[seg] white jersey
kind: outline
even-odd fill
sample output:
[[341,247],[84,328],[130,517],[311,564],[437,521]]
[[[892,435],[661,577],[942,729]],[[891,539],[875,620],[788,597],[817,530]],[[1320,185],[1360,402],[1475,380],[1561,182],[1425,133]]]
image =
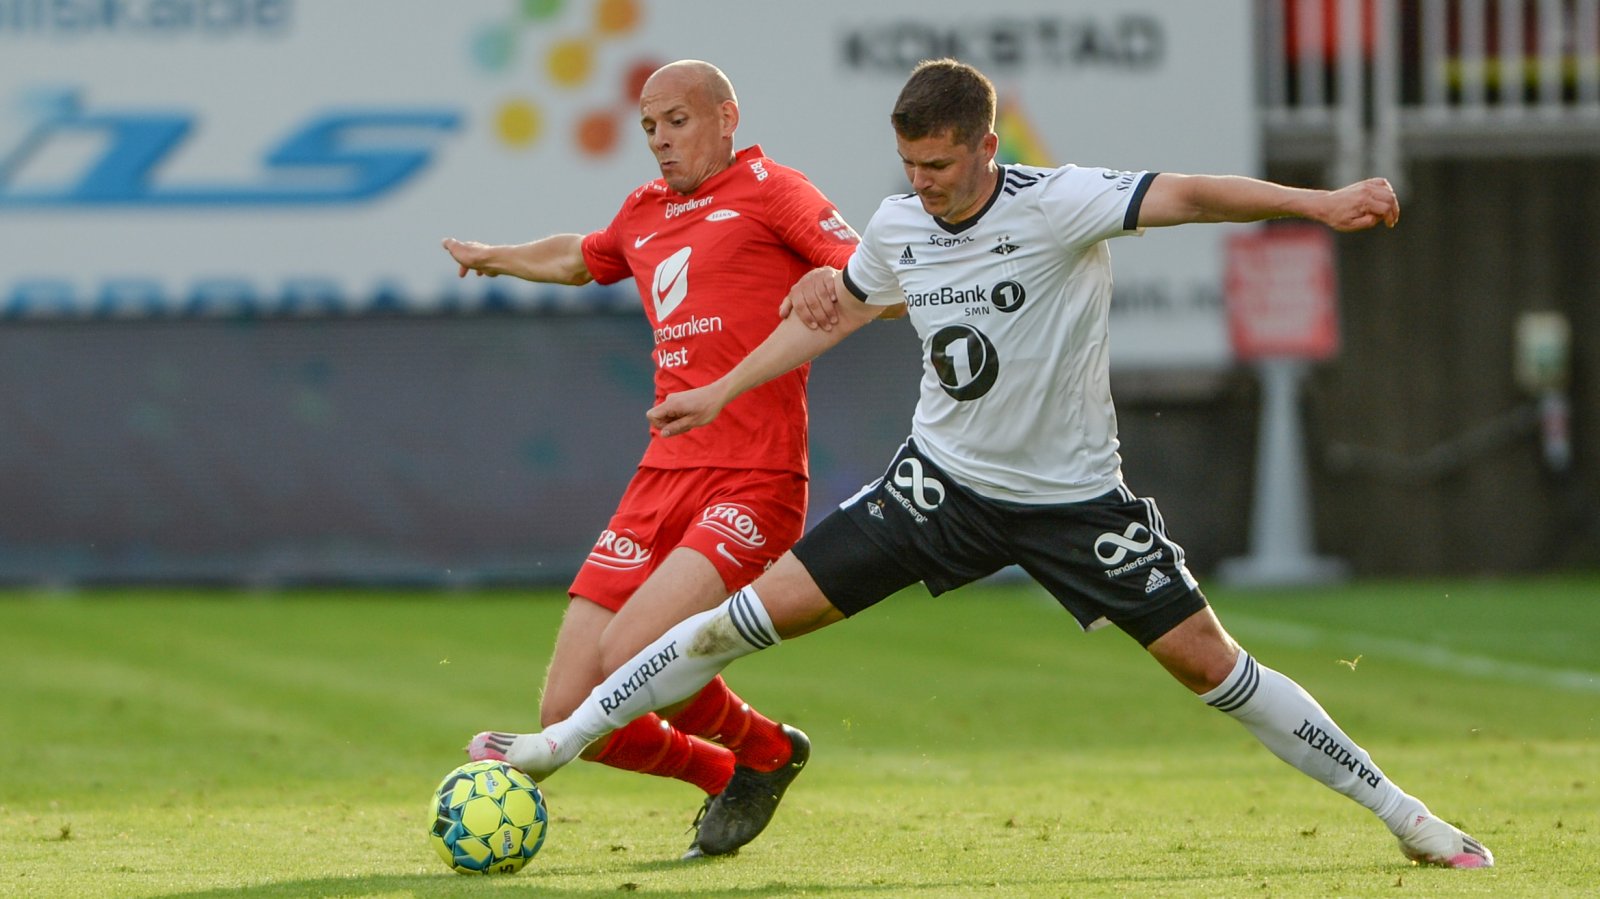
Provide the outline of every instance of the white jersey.
[[996,192],[979,213],[953,226],[926,213],[915,195],[887,198],[870,220],[846,269],[846,285],[857,297],[883,306],[904,301],[924,349],[924,370],[911,432],[919,449],[976,493],[991,498],[1032,504],[1077,502],[1104,494],[1121,483],[1116,420],[1109,383],[1108,322],[1113,280],[1107,238],[1137,233],[1138,206],[1154,174],[1068,166],[1055,169],[1010,165],[1001,167]]

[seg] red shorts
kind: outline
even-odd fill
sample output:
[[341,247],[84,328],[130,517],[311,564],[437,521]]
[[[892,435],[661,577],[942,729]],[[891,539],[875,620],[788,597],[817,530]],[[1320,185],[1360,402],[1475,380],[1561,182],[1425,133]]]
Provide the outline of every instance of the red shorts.
[[674,548],[687,546],[712,562],[730,593],[750,583],[798,540],[804,530],[807,496],[807,479],[792,472],[717,468],[671,469],[640,468],[630,483],[606,529],[602,532],[568,591],[573,596],[582,597],[617,612]]

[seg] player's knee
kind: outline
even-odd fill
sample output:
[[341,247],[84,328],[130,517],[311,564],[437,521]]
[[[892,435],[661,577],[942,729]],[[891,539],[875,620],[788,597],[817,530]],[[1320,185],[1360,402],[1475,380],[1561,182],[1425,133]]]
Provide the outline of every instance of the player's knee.
[[804,603],[779,608],[773,616],[775,629],[780,637],[785,640],[805,635],[844,619],[845,615],[829,603],[819,593],[805,598]]
[[1236,665],[1240,648],[1219,626],[1210,626],[1215,619],[1201,620],[1195,619],[1182,625],[1150,644],[1147,650],[1169,673],[1186,687],[1198,694],[1209,692],[1227,680]]
[[1231,672],[1232,666],[1208,659],[1166,657],[1158,659],[1168,672],[1188,689],[1197,694],[1203,694],[1209,692],[1222,684]]
[[841,620],[846,616],[828,601],[805,566],[791,552],[785,554],[773,567],[752,585],[776,633],[783,639],[800,636]]
[[1212,651],[1192,661],[1189,678],[1187,682],[1196,693],[1205,693],[1215,689],[1223,684],[1231,674],[1236,664],[1239,650],[1236,646],[1219,645]]

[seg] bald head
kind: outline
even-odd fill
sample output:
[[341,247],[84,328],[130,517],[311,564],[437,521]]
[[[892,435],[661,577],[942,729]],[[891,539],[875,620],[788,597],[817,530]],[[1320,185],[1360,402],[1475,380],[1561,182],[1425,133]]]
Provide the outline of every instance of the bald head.
[[640,97],[641,124],[667,186],[684,195],[696,190],[706,179],[731,166],[734,158],[734,136],[739,120],[738,104],[731,84],[720,68],[699,60],[680,60],[659,68],[645,82]]
[[702,60],[685,59],[669,63],[656,70],[645,82],[641,96],[664,92],[698,94],[696,98],[713,106],[729,101],[738,102],[731,82],[718,67]]

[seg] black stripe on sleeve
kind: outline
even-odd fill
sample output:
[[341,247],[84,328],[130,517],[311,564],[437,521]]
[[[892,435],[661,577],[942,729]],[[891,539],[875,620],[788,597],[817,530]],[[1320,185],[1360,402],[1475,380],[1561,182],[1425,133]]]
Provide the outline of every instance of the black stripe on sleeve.
[[1123,231],[1137,231],[1140,210],[1144,196],[1154,179],[1160,173],[1150,172],[1144,175],[1134,189],[1125,213]]
[[853,281],[846,266],[843,270],[843,283],[847,290],[860,301],[865,302],[868,298],[868,293],[863,290],[857,285]]

